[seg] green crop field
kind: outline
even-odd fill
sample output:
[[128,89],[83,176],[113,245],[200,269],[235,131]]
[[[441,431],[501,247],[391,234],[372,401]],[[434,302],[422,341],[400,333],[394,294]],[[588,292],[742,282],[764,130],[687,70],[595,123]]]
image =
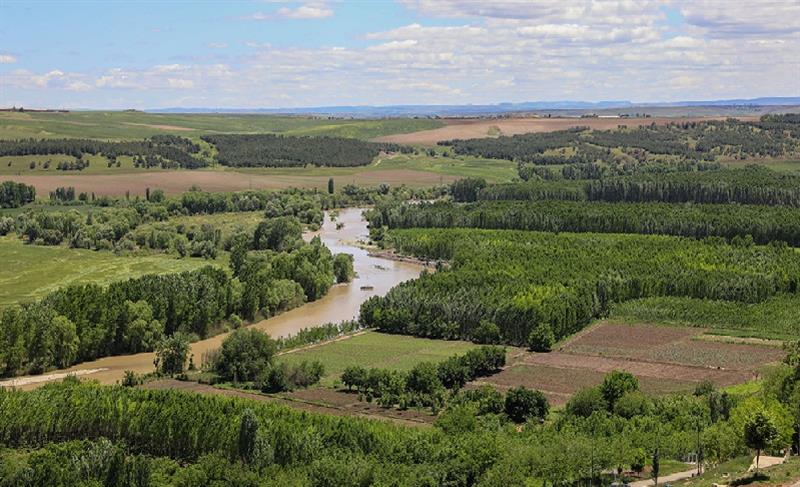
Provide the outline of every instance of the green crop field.
[[331,385],[339,377],[346,367],[359,365],[367,368],[376,367],[407,371],[419,362],[428,361],[438,362],[456,354],[463,353],[475,347],[471,342],[435,340],[398,335],[393,335],[374,332],[366,332],[352,337],[280,356],[280,360],[293,364],[299,363],[305,360],[322,362],[325,368],[325,375],[322,380],[322,385]]
[[800,295],[778,295],[757,303],[743,303],[731,301],[707,300],[682,297],[651,297],[623,302],[614,307],[611,314],[611,320],[628,323],[648,323],[708,328],[717,334],[744,337],[791,340],[800,336],[800,322],[797,317],[800,306]]
[[25,138],[57,138],[64,137],[118,139],[139,139],[158,134],[169,134],[193,138],[208,134],[227,133],[276,133],[288,135],[320,135],[368,139],[387,135],[413,132],[441,127],[442,123],[434,120],[420,119],[358,120],[262,115],[200,114],[152,114],[140,112],[81,112],[59,113],[1,112],[0,117],[0,138],[10,139]]
[[139,276],[150,273],[168,273],[195,269],[214,262],[201,259],[177,259],[171,256],[161,255],[131,256],[117,256],[109,252],[73,249],[62,246],[53,247],[23,244],[14,234],[0,238],[0,253],[2,260],[0,267],[0,308],[14,303],[29,301],[72,283],[94,283],[104,285],[110,282]]

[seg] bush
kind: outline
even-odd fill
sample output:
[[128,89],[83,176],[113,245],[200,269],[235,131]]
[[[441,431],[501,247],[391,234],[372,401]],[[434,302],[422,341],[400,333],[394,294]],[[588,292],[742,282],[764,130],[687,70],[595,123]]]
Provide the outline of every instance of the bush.
[[554,333],[549,323],[542,323],[531,331],[528,340],[528,345],[531,350],[537,352],[550,352],[556,341]]
[[241,328],[232,332],[223,342],[215,366],[216,373],[224,380],[231,380],[235,382],[255,380],[259,374],[268,368],[276,351],[276,343],[264,332],[251,328]]
[[608,404],[605,399],[601,390],[597,386],[580,390],[571,397],[566,406],[566,410],[570,415],[584,417],[590,417],[594,412],[601,411],[606,411],[608,408]]
[[528,389],[523,386],[510,389],[507,394],[505,400],[505,411],[508,417],[516,423],[522,423],[532,418],[543,420],[547,415],[549,411],[549,404],[543,393],[537,390],[532,390]]
[[633,391],[625,394],[616,401],[613,412],[619,416],[628,419],[638,416],[646,415],[650,409],[650,400],[642,393],[638,391]]

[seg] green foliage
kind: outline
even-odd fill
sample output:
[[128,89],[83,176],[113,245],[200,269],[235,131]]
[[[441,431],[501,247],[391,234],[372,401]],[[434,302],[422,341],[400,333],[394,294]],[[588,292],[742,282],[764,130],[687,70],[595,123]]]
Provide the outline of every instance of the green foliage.
[[214,364],[214,370],[223,380],[236,382],[245,381],[252,381],[269,368],[277,348],[275,342],[263,331],[251,328],[240,328],[235,330],[223,340]]
[[449,191],[454,200],[460,202],[468,202],[477,201],[479,192],[488,185],[483,178],[472,177],[468,177],[457,180],[450,185]]
[[12,181],[3,181],[0,185],[0,208],[17,208],[22,206],[35,200],[35,196],[36,192],[34,187],[25,184]]
[[249,135],[204,135],[201,139],[214,145],[217,150],[217,160],[224,165],[236,167],[286,167],[311,165],[340,167],[347,166],[361,166],[369,164],[382,151],[399,151],[401,147],[393,144],[381,144],[345,138],[327,137],[297,137],[267,134]]
[[261,222],[256,229],[253,238],[253,248],[257,250],[273,250],[279,252],[294,250],[302,245],[302,228],[299,221],[295,218],[291,217],[279,217],[267,219]]
[[543,323],[532,330],[528,338],[528,347],[532,350],[538,352],[550,352],[556,341],[551,325],[547,323]]
[[334,256],[333,265],[333,271],[337,283],[351,282],[355,275],[354,269],[353,268],[354,258],[351,254],[339,253]]
[[267,370],[259,381],[258,387],[264,392],[273,393],[296,390],[298,388],[306,388],[319,382],[325,372],[324,365],[318,361],[304,361],[297,364],[289,364],[285,362],[281,362],[274,364]]
[[639,383],[637,378],[628,372],[615,370],[605,376],[600,388],[604,399],[612,410],[616,410],[616,403],[625,395],[639,390]]
[[596,412],[603,412],[608,410],[608,403],[599,387],[592,387],[581,389],[572,396],[567,403],[566,410],[570,415],[587,418]]
[[159,372],[170,375],[178,375],[184,372],[189,353],[190,345],[189,337],[179,332],[164,338],[156,345],[155,352],[156,356],[154,364]]
[[575,201],[483,201],[474,204],[459,205],[447,202],[423,203],[410,205],[384,204],[369,213],[370,225],[374,227],[387,226],[391,228],[448,228],[452,227],[570,232],[631,233],[673,235],[697,238],[717,236],[729,239],[751,236],[754,242],[764,244],[774,241],[783,241],[793,246],[800,246],[800,210],[793,208],[750,205],[685,204],[669,203],[615,203]]
[[533,232],[461,229],[403,229],[390,231],[385,240],[399,252],[427,260],[450,259],[451,265],[435,273],[425,273],[418,279],[400,284],[383,297],[372,297],[361,306],[361,320],[365,325],[389,332],[436,338],[471,339],[483,319],[498,325],[503,343],[525,345],[531,332],[543,323],[549,324],[557,340],[579,330],[593,319],[604,315],[616,303],[644,297],[667,296],[713,299],[744,303],[758,303],[782,293],[794,293],[800,286],[800,254],[782,245],[763,246],[728,244],[717,239],[695,240],[674,237],[591,234],[553,234]]
[[[744,424],[744,440],[748,447],[757,450],[757,460],[760,456],[761,451],[768,447],[778,436],[778,431],[773,421],[764,411],[756,410],[747,418]],[[756,465],[758,468],[758,459]]]
[[519,386],[508,391],[505,398],[505,412],[510,419],[517,423],[522,423],[530,419],[536,419],[543,420],[547,415],[549,411],[549,403],[543,394],[539,391],[527,389],[523,386]]

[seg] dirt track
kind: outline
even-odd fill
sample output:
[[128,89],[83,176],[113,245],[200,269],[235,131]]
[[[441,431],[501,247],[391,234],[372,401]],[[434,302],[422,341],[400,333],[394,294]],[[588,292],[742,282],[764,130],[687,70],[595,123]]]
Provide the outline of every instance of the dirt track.
[[[377,138],[375,141],[432,146],[440,141],[456,139],[481,138],[490,136],[489,130],[495,127],[501,131],[500,135],[514,135],[526,133],[549,132],[566,129],[578,126],[587,126],[593,129],[612,129],[620,125],[631,127],[653,124],[679,123],[689,121],[699,121],[722,120],[728,117],[696,117],[686,118],[652,117],[650,118],[519,118],[497,119],[445,119],[446,126],[440,128],[404,134],[399,134]],[[742,120],[755,121],[760,117],[737,117]]]

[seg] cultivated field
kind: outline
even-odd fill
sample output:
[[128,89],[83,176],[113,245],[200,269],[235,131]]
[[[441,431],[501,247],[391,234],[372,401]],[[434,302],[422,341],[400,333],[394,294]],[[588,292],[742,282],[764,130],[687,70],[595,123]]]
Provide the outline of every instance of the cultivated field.
[[117,139],[139,139],[159,134],[168,134],[186,137],[198,137],[202,135],[224,133],[277,133],[287,135],[321,135],[369,139],[381,136],[436,128],[442,124],[438,121],[423,119],[359,120],[321,118],[298,116],[294,117],[267,115],[201,114],[152,114],[140,112],[89,112],[60,113],[0,112],[0,138],[8,139],[29,138],[56,138],[63,137]]
[[606,374],[614,370],[625,370],[637,376],[644,391],[655,394],[692,391],[700,382],[708,380],[719,386],[728,386],[759,378],[759,369],[769,363],[779,361],[785,353],[779,348],[772,346],[712,341],[703,339],[704,330],[655,326],[601,323],[577,335],[568,341],[557,351],[545,354],[522,352],[513,355],[508,367],[500,373],[479,382],[506,388],[522,385],[544,391],[553,404],[564,404],[572,394],[583,388],[599,385]]
[[[489,119],[445,119],[446,126],[438,128],[409,133],[389,135],[376,138],[376,141],[415,145],[434,146],[437,142],[446,140],[491,137],[503,135],[507,136],[528,133],[557,131],[579,126],[602,130],[613,129],[621,125],[632,127],[654,124],[678,123],[692,121],[724,120],[726,117],[651,117],[649,118],[511,118]],[[743,120],[758,120],[758,117],[747,117],[737,117]]]
[[0,237],[0,254],[2,262],[0,266],[0,308],[14,303],[29,301],[73,283],[93,283],[103,285],[116,281],[139,276],[150,273],[165,273],[189,270],[216,263],[213,261],[191,258],[177,259],[172,256],[160,255],[130,256],[118,256],[110,252],[74,249],[61,246],[26,245],[14,235]]

